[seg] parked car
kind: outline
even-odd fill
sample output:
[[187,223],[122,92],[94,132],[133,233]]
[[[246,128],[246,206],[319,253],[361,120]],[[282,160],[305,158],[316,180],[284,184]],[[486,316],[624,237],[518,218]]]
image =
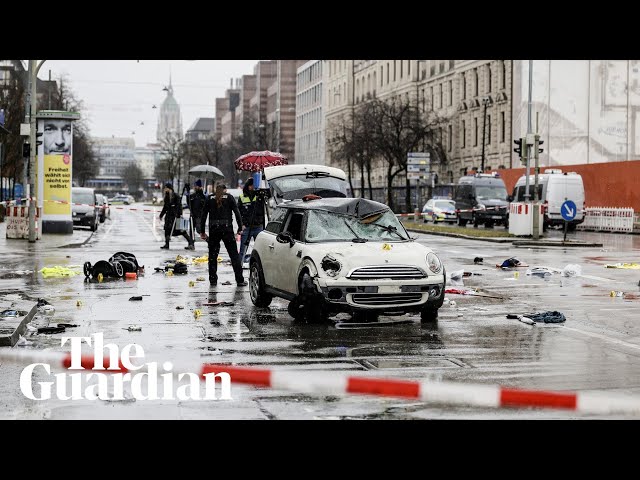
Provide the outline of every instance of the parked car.
[[459,180],[454,199],[458,213],[457,222],[459,226],[464,226],[471,221],[476,228],[481,223],[489,228],[496,224],[502,224],[506,229],[508,225],[508,213],[507,208],[508,204],[506,187],[503,180],[498,173],[478,174],[463,176]]
[[[564,221],[561,214],[561,206],[567,200],[572,200],[576,205],[577,210],[574,220],[570,221],[567,226],[568,230],[575,230],[576,226],[584,222],[585,192],[582,176],[574,172],[564,172],[560,169],[547,169],[538,176],[538,198],[544,205],[544,227],[563,225]],[[522,175],[516,183],[511,200],[515,202],[525,202],[526,176]],[[529,177],[531,198],[533,201],[535,175]]]
[[[289,314],[295,318],[306,316],[314,320],[320,320],[340,312],[347,312],[357,317],[372,321],[381,313],[395,313],[420,312],[422,322],[435,322],[444,299],[445,269],[437,255],[429,248],[414,241],[394,214],[386,205],[365,199],[343,198],[321,198],[305,196],[302,200],[289,200],[276,207],[266,229],[257,236],[251,256],[249,283],[251,300],[257,307],[267,307],[275,296],[289,300]],[[291,192],[280,190],[284,198],[292,197]],[[320,193],[304,187],[306,195]]]
[[105,195],[100,194],[96,194],[97,203],[100,207],[100,213],[99,220],[100,218],[100,223],[104,223],[106,219],[110,218],[110,209],[108,200]]
[[128,205],[135,202],[131,195],[119,194],[110,199],[110,203],[114,204],[115,203],[122,203],[126,205]]
[[450,199],[432,198],[425,204],[422,211],[424,223],[427,223],[430,219],[436,224],[438,221],[455,223],[457,221],[456,206],[455,201]]
[[72,187],[72,217],[74,226],[88,226],[92,231],[96,231],[99,225],[100,209],[95,192],[93,188],[77,187]]

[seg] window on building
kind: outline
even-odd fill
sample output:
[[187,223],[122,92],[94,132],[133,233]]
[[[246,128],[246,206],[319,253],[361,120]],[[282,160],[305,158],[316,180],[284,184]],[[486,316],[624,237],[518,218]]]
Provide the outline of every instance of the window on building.
[[450,153],[452,151],[453,143],[453,129],[451,124],[449,125],[448,126],[448,138],[447,142],[448,150]]
[[475,84],[474,92],[474,96],[478,96],[479,92],[479,81],[478,70],[476,67],[473,72],[474,76],[474,86]]
[[505,137],[506,123],[505,112],[501,112],[500,115],[500,131],[501,133],[500,138],[500,142],[503,143],[505,142]]
[[451,106],[453,105],[453,82],[451,79],[448,83],[448,105]]
[[393,73],[393,81],[396,82],[397,76],[397,60],[394,60],[393,65],[394,66]]
[[410,76],[411,74],[411,60],[408,60],[407,63],[407,76]]
[[434,87],[430,87],[430,110],[433,110],[434,108]]
[[464,120],[462,120],[461,137],[461,148],[466,148],[466,121]]
[[381,66],[380,67],[380,87],[384,86],[383,85],[383,68],[385,67]]
[[430,76],[434,76],[436,72],[436,68],[434,63],[433,62],[430,66]]
[[343,82],[343,87],[340,98],[343,104],[347,102],[347,91],[346,82]]
[[444,61],[440,61],[439,66],[439,73],[443,73],[445,68],[445,63]]
[[421,91],[422,101],[422,110],[424,113],[425,109],[425,104],[426,100],[425,95],[425,91],[424,87]]
[[443,101],[444,91],[443,93],[444,88],[443,84],[440,84],[439,87],[439,108],[443,108]]
[[466,85],[466,76],[464,73],[461,75],[462,91],[462,98],[464,101],[467,97],[466,92],[467,94]]
[[506,63],[503,59],[501,62],[501,87],[502,89],[506,88]]
[[404,60],[400,60],[400,79],[404,78],[403,77],[404,65]]
[[492,126],[491,119],[491,115],[488,115],[487,118],[487,141],[487,145],[491,144],[491,124]]
[[371,76],[369,73],[367,76],[367,94],[370,94],[371,90]]
[[476,118],[478,117],[474,118],[474,146],[478,146],[478,118]]
[[487,84],[486,88],[486,92],[489,93],[492,91],[492,77],[491,64],[487,64],[486,69],[487,70],[486,77]]
[[386,81],[387,85],[389,84],[390,80],[390,66],[389,62],[387,62],[386,67]]
[[449,70],[450,70],[454,69],[455,65],[455,60],[449,60]]

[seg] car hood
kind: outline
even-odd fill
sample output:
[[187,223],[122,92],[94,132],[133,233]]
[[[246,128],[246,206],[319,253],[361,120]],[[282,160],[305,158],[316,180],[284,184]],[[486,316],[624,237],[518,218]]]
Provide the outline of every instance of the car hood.
[[340,242],[329,242],[318,244],[306,244],[305,255],[311,257],[321,274],[323,274],[321,264],[324,257],[329,255],[342,264],[340,275],[344,276],[354,268],[373,265],[401,265],[414,266],[420,268],[429,274],[426,257],[432,250],[424,245],[414,242],[372,242],[362,243]]
[[486,206],[487,207],[491,206],[492,207],[496,207],[498,206],[503,207],[501,206],[505,207],[509,204],[506,200],[492,199],[489,199],[485,200],[478,200],[478,203]]
[[85,214],[94,212],[94,207],[83,205],[74,205],[73,204],[72,209],[73,212]]

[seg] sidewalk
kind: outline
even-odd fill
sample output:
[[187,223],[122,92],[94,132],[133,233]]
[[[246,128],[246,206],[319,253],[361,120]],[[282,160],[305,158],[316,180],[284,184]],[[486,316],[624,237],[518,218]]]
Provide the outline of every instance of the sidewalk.
[[41,239],[32,244],[26,239],[6,239],[6,221],[0,223],[0,251],[6,253],[14,251],[23,251],[27,250],[31,251],[38,252],[69,246],[78,246],[87,242],[93,234],[89,229],[74,229],[72,234],[44,234]]

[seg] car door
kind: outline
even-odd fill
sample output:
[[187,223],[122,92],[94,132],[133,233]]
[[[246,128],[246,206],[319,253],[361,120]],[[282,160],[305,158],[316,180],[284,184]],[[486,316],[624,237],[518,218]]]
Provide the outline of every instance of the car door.
[[425,206],[423,212],[425,215],[426,219],[432,218],[431,217],[433,211],[432,206],[433,208],[433,199],[432,199],[428,201]]
[[291,210],[285,222],[283,232],[289,232],[295,241],[293,247],[288,243],[278,243],[275,250],[277,261],[277,265],[278,277],[281,282],[281,289],[287,292],[297,294],[297,275],[302,259],[302,249],[304,242],[304,234],[306,219],[306,212],[299,210]]
[[254,249],[260,256],[260,261],[262,266],[264,279],[266,284],[278,288],[275,283],[278,283],[276,268],[277,263],[276,256],[276,245],[279,245],[276,239],[277,234],[282,231],[284,220],[286,219],[287,209],[283,208],[276,208],[264,231],[258,235],[254,244]]

